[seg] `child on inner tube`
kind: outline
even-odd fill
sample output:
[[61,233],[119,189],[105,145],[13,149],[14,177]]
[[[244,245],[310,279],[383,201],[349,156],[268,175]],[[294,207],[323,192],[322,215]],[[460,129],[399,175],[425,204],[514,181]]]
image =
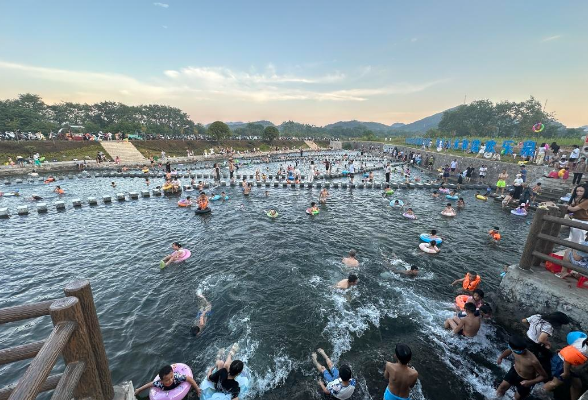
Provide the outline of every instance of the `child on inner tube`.
[[205,193],[206,192],[200,192],[200,194],[197,200],[198,206],[198,210],[203,210],[207,208],[208,206],[208,198]]

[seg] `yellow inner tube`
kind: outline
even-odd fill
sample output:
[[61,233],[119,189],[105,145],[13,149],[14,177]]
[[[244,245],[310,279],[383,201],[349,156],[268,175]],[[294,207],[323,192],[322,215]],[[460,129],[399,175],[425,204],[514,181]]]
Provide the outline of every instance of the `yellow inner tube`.
[[486,201],[487,199],[487,197],[485,196],[479,195],[474,196],[476,197],[476,199],[482,200]]

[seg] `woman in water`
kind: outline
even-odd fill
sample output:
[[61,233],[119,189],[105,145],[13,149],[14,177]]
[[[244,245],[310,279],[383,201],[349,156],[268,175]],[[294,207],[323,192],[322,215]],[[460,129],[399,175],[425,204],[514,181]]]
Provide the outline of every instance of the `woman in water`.
[[160,267],[163,268],[167,267],[171,263],[177,261],[183,257],[185,253],[184,254],[185,249],[182,249],[182,245],[178,242],[172,242],[172,247],[174,250],[171,254],[163,258],[161,262],[160,263]]

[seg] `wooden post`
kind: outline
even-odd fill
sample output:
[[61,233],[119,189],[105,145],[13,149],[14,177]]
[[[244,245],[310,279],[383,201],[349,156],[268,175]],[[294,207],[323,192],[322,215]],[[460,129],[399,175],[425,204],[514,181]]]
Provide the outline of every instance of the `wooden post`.
[[75,296],[79,300],[86,326],[99,377],[103,395],[105,400],[111,400],[114,396],[114,390],[107,358],[104,346],[97,314],[89,280],[77,280],[68,284],[64,290],[66,296]]
[[65,347],[62,353],[66,365],[70,363],[81,361],[85,364],[85,368],[80,383],[74,392],[74,397],[79,398],[92,397],[99,400],[104,400],[93,354],[79,300],[74,297],[65,297],[54,302],[50,308],[51,317],[54,324],[65,321],[72,321],[77,324],[77,328]]
[[530,227],[526,243],[519,263],[519,267],[523,269],[529,270],[533,262],[533,258],[534,258],[532,254],[535,249],[537,245],[537,235],[541,232],[543,225],[543,217],[547,214],[548,210],[540,208],[537,208],[534,217],[533,221]]
[[[559,237],[561,229],[561,223],[553,222],[550,227],[550,231],[546,233],[554,237]],[[550,241],[545,241],[544,254],[548,255],[553,252],[554,245],[556,244]],[[549,207],[549,215],[561,218],[561,209],[558,207]]]

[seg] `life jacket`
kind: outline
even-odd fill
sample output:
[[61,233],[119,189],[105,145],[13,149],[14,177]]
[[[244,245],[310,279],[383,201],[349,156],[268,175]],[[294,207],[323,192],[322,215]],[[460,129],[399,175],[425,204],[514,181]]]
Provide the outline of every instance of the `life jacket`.
[[471,291],[475,290],[477,288],[481,281],[480,275],[476,275],[476,278],[472,281],[471,282],[467,274],[466,275],[462,286],[464,290]]
[[[563,360],[574,366],[578,366],[584,364],[588,359],[575,345],[570,345],[563,348],[559,353]],[[582,341],[585,339],[581,339]],[[581,347],[581,342],[580,345]]]

